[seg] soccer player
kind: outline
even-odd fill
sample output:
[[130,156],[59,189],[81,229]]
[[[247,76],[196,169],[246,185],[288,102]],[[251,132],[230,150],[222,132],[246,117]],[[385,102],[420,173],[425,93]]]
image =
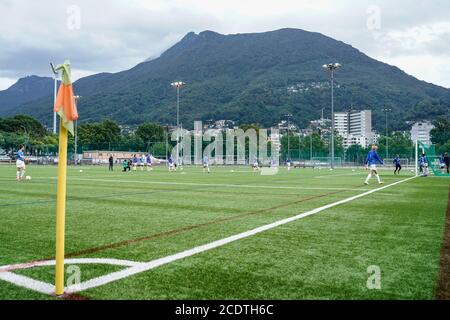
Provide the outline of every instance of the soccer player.
[[133,157],[132,162],[133,167],[133,171],[136,171],[137,169],[138,161],[139,161],[136,155],[136,153]]
[[208,175],[210,172],[209,163],[209,159],[207,155],[205,155],[203,159],[203,171],[204,173],[207,169]]
[[425,154],[421,154],[423,155],[419,158],[419,165],[421,169],[422,175],[422,177],[427,177],[428,175],[428,166],[429,164],[428,159]]
[[25,174],[26,168],[25,164],[24,147],[23,145],[20,145],[17,153],[16,160],[16,168],[17,166],[16,179],[18,181],[22,181]]
[[369,181],[372,176],[375,175],[377,179],[379,184],[383,184],[383,183],[380,178],[377,167],[377,162],[378,162],[382,165],[384,164],[383,160],[379,157],[377,153],[378,147],[377,145],[372,145],[372,149],[371,150],[368,154],[365,164],[368,169],[370,170],[370,172],[366,179],[364,183],[369,186]]
[[254,159],[252,167],[253,167],[253,171],[258,171],[259,169],[259,165],[257,157],[255,155]]
[[395,164],[395,168],[394,175],[399,174],[402,169],[401,162],[399,155],[398,155],[394,158],[393,163]]
[[175,165],[172,155],[170,155],[168,161],[169,168],[169,172],[176,171]]
[[445,154],[442,154],[439,158],[439,166],[441,170],[445,170],[446,166],[445,161]]
[[109,171],[113,171],[114,159],[112,155],[111,154],[108,160],[109,162]]
[[450,157],[447,151],[446,153],[445,151],[444,156],[444,162],[446,167],[446,171],[448,175],[449,174],[450,168]]
[[128,170],[129,172],[131,168],[130,168],[129,164],[129,160],[125,159],[123,162],[123,172],[126,172]]
[[292,170],[291,169],[292,163],[291,159],[287,159],[286,163],[288,171]]
[[142,155],[139,159],[139,165],[141,169],[142,172],[144,170],[144,166],[148,165],[146,163],[146,156],[147,155],[143,154]]
[[146,161],[147,171],[149,171],[153,170],[152,165],[152,161],[153,161],[152,159],[153,157],[151,153],[149,153],[146,158]]

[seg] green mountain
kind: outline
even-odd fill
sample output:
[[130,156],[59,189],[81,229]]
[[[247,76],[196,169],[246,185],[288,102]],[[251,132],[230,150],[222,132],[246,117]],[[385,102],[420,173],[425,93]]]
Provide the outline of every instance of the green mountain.
[[54,84],[53,79],[46,77],[31,76],[22,78],[17,82],[6,90],[0,91],[0,113],[14,112],[15,108],[25,103],[32,101],[48,96],[49,92],[53,92]]
[[[265,126],[275,125],[287,113],[294,114],[293,121],[304,127],[309,121],[320,117],[321,109],[325,107],[325,114],[330,114],[330,93],[329,74],[321,68],[324,63],[339,62],[344,66],[336,73],[336,111],[346,110],[351,106],[355,109],[373,109],[376,128],[381,128],[384,124],[382,108],[388,106],[392,108],[391,125],[397,129],[406,128],[406,121],[445,116],[449,116],[450,90],[418,80],[397,68],[372,59],[351,46],[323,35],[296,29],[283,29],[275,31],[260,33],[224,35],[209,31],[198,33],[189,33],[180,41],[157,58],[140,64],[129,70],[112,74],[103,73],[78,80],[74,85],[76,93],[83,97],[79,104],[80,121],[93,121],[108,117],[124,124],[136,124],[146,121],[155,121],[165,124],[175,124],[176,100],[175,91],[170,84],[173,80],[181,80],[187,83],[181,92],[180,118],[186,128],[192,127],[194,120],[223,119],[235,120],[239,123],[259,123]],[[13,111],[32,115],[48,124],[51,122],[51,107],[52,97],[48,96],[19,106],[13,110],[4,109],[0,98],[0,115],[10,115]]]

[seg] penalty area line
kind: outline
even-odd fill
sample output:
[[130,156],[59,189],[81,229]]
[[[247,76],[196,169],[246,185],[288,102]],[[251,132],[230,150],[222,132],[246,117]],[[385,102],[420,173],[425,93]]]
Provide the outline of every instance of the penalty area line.
[[[153,181],[131,180],[104,179],[92,178],[78,178],[68,177],[68,181],[84,181],[115,183],[131,183],[136,184],[159,185],[189,186],[211,187],[236,188],[251,188],[260,189],[303,190],[334,190],[355,191],[359,191],[368,190],[370,189],[358,188],[334,187],[310,187],[288,186],[276,186],[262,185],[226,184],[204,183],[175,182],[167,181]],[[58,177],[52,177],[50,178],[44,178],[47,179],[56,180]]]
[[417,177],[410,177],[379,188],[373,189],[369,191],[308,211],[289,218],[284,219],[244,232],[187,250],[168,256],[147,262],[119,271],[115,272],[86,281],[76,285],[67,287],[65,292],[70,294],[83,291],[105,285],[112,282],[127,278],[133,275],[141,273],[158,267],[164,265],[214,249],[239,240],[247,238],[252,236],[278,227],[318,213],[323,211],[361,198],[411,180]]

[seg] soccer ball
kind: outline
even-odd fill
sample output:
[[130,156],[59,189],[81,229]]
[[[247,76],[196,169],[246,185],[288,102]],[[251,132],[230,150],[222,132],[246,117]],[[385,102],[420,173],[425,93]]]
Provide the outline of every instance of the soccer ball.
[[31,180],[31,176],[26,176],[25,179],[27,180]]
[[79,172],[82,173],[84,171],[80,169]]

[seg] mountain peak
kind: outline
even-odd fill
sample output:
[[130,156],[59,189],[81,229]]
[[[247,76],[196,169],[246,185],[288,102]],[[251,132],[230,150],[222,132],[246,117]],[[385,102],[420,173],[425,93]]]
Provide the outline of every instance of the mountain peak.
[[203,38],[210,37],[215,37],[222,36],[222,35],[216,32],[210,30],[206,30],[199,33],[200,38],[201,37],[205,37]]
[[[448,104],[435,100],[450,94],[448,90],[421,82],[393,67],[372,59],[349,45],[316,32],[284,27],[278,30],[255,33],[245,33],[225,35],[208,30],[198,33],[190,32],[158,58],[138,65],[131,69],[114,74],[84,78],[75,83],[76,91],[84,97],[82,108],[84,121],[95,121],[107,116],[124,124],[138,124],[147,120],[173,124],[173,94],[169,83],[177,78],[190,84],[183,92],[184,111],[180,114],[182,123],[191,124],[196,120],[207,119],[226,119],[244,123],[259,123],[264,126],[271,126],[287,113],[296,114],[294,121],[301,126],[308,126],[308,121],[319,117],[320,109],[329,107],[329,75],[323,71],[322,65],[336,60],[345,66],[336,74],[336,111],[345,110],[350,105],[357,107],[367,106],[373,110],[374,123],[378,128],[383,122],[382,106],[391,105],[395,116],[393,125],[401,129],[406,120],[425,119],[425,114],[433,117],[448,114]],[[8,109],[7,97],[0,97],[0,116],[20,112],[33,115],[44,121],[48,121],[48,111],[52,98],[52,80],[48,77],[49,87],[31,91],[27,94],[17,92],[8,99],[20,107]],[[432,112],[421,113],[432,100],[437,103]],[[44,99],[32,101],[36,94],[48,94]],[[20,103],[23,97],[29,98],[30,103]]]

